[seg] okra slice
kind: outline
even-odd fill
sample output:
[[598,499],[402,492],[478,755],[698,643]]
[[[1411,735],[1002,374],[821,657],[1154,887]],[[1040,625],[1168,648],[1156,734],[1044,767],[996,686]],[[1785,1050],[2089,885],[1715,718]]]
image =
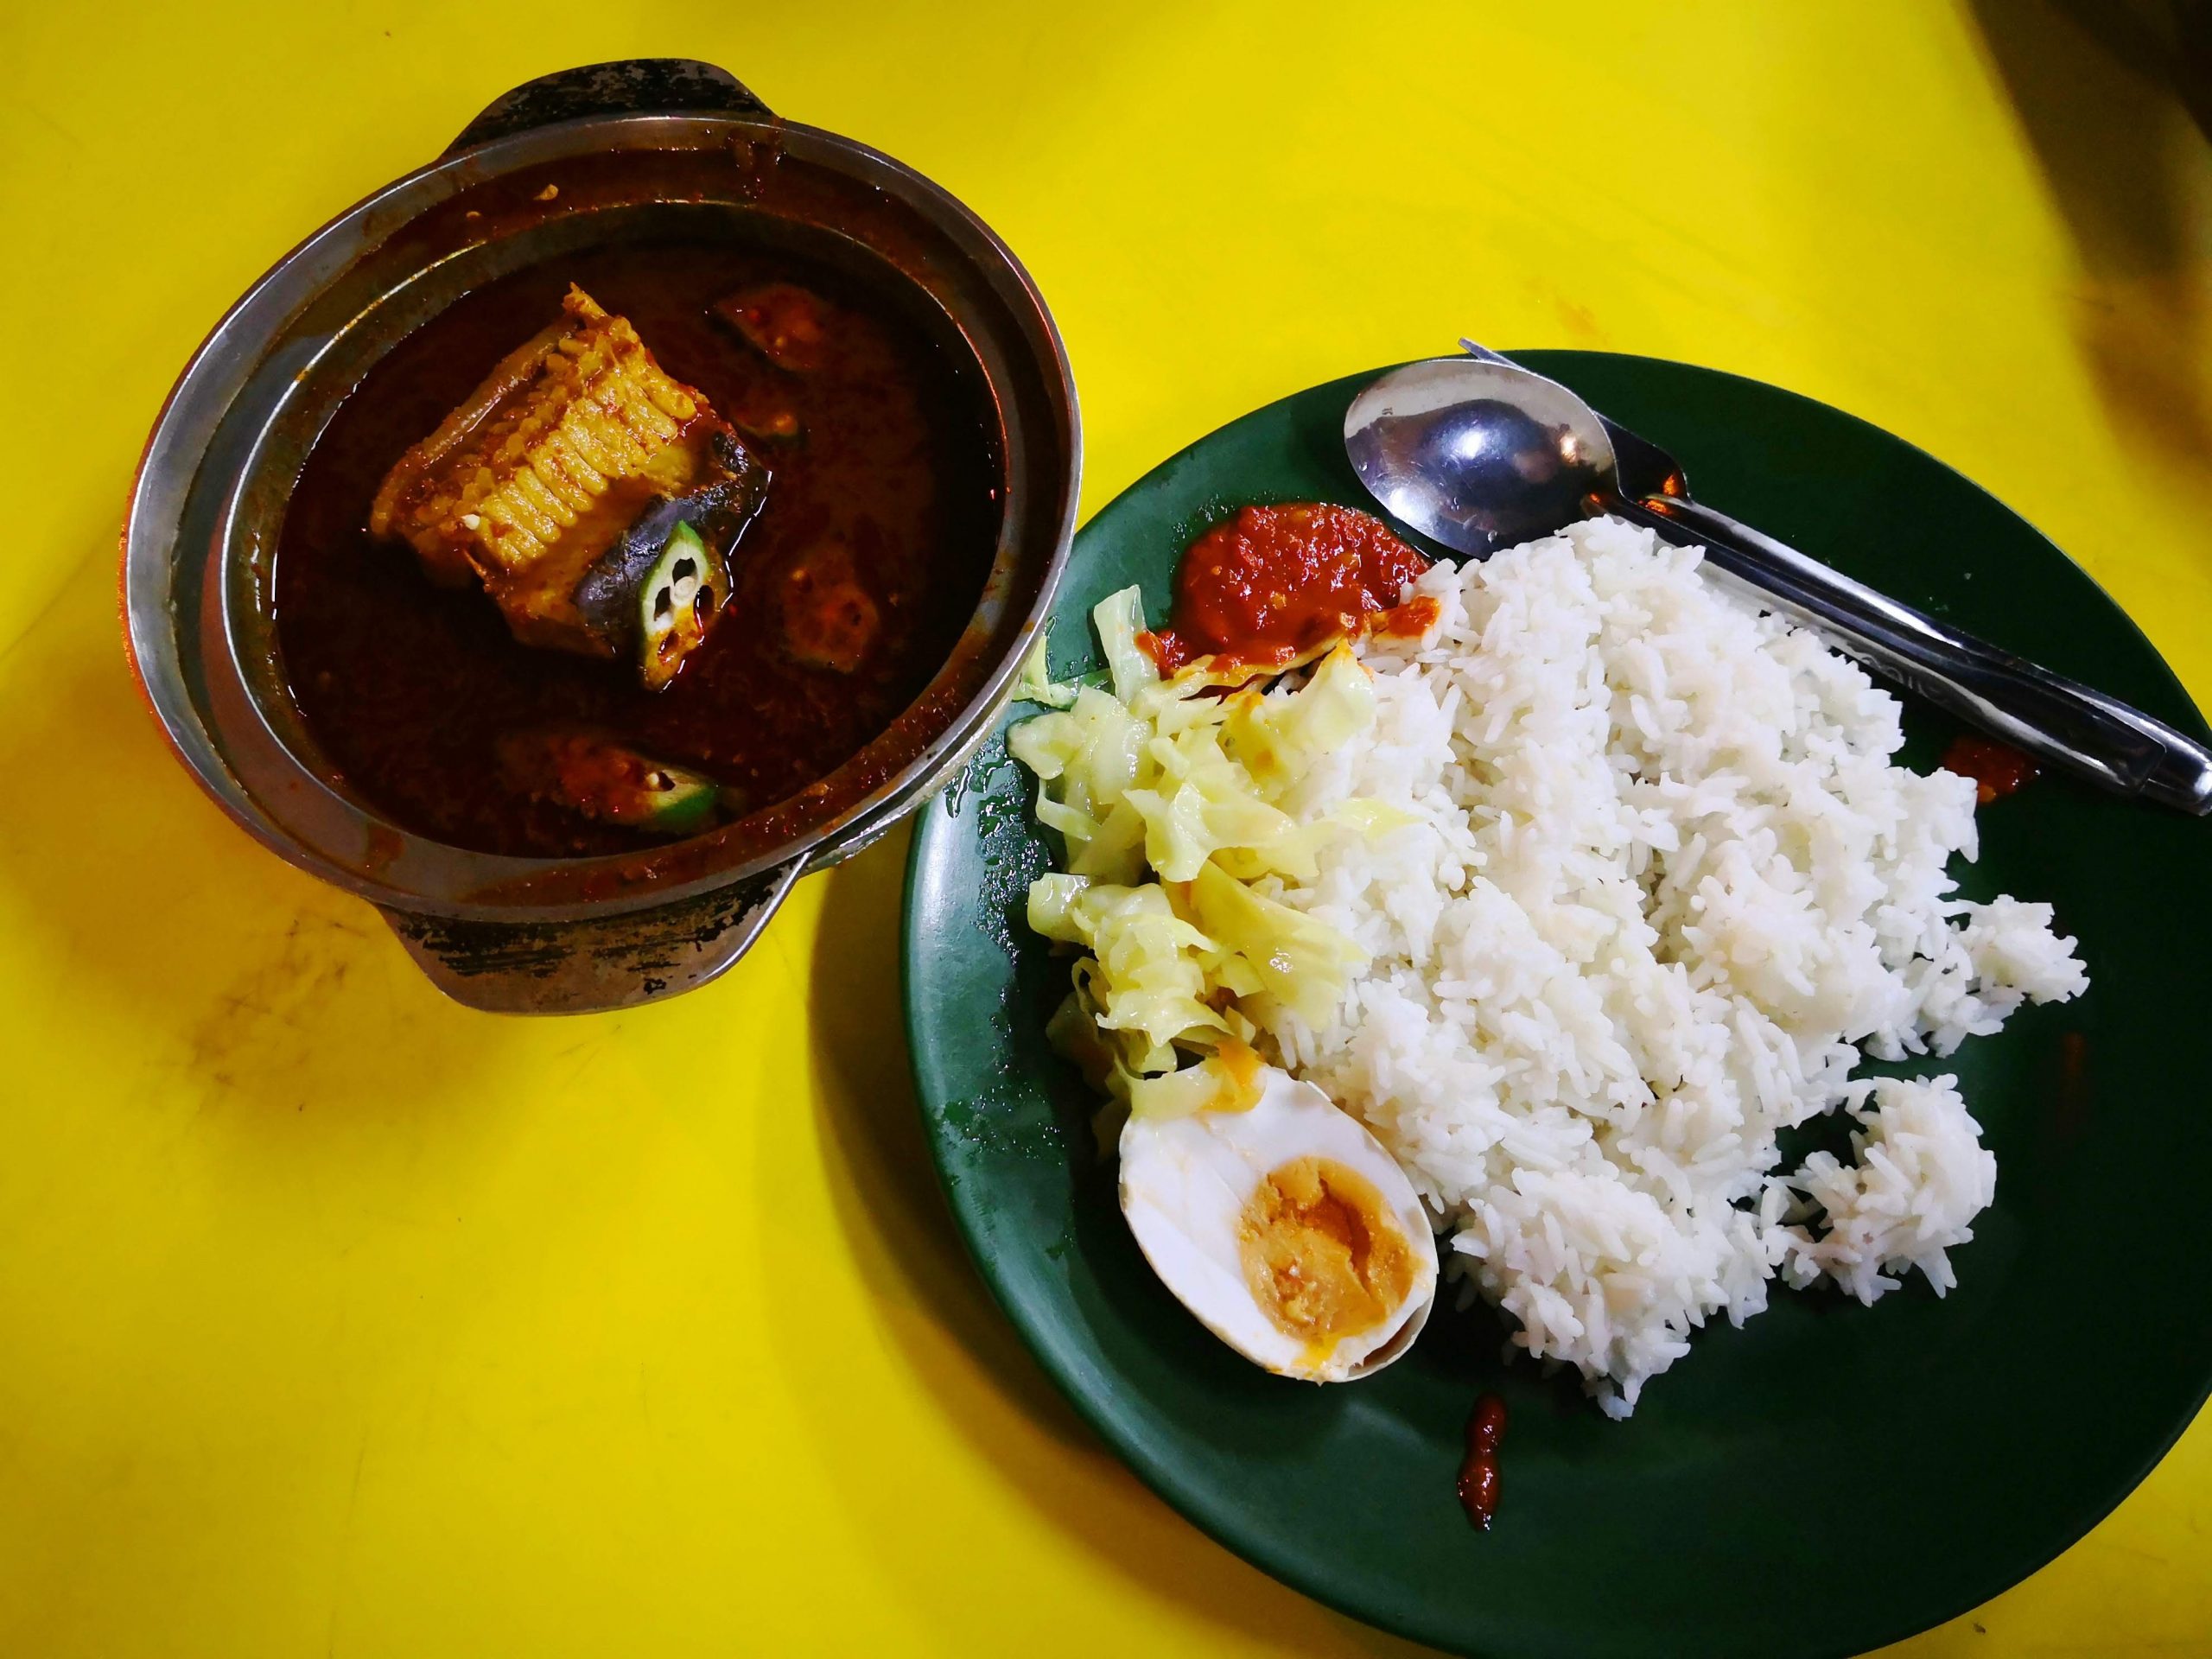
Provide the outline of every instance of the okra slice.
[[590,819],[661,836],[688,836],[709,828],[721,817],[724,789],[716,780],[700,772],[655,759],[612,738],[594,732],[536,733],[511,741],[505,756],[509,771],[523,786]]
[[778,368],[804,374],[821,367],[830,344],[830,307],[819,296],[789,283],[770,283],[746,289],[715,302],[711,309]]
[[[724,429],[709,435],[715,476],[677,497],[655,499],[578,581],[571,594],[577,611],[602,654],[632,664],[646,689],[658,690],[670,683],[686,652],[701,642],[732,594],[731,561],[765,499],[770,478],[767,468],[734,432]],[[688,614],[679,607],[674,589],[688,573],[692,582]],[[667,611],[662,613],[658,595],[667,598]]]
[[640,652],[639,665],[646,689],[660,690],[672,679],[684,656],[702,641],[718,613],[731,596],[731,583],[727,564],[720,554],[710,550],[689,522],[677,524],[639,589]]
[[857,672],[881,629],[881,611],[859,580],[855,561],[847,543],[833,537],[804,550],[785,573],[781,596],[785,639],[792,656],[802,664],[847,674]]

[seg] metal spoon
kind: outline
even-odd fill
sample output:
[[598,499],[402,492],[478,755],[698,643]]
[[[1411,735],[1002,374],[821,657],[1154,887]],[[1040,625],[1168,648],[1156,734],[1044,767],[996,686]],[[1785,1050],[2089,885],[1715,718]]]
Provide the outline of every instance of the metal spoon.
[[[1706,549],[1706,568],[1759,605],[1819,631],[1875,670],[2005,741],[2110,791],[2202,816],[2212,812],[2212,751],[2140,711],[1930,618],[1688,497],[1680,467],[1663,451],[1606,421],[1567,388],[1471,345],[1477,355],[1424,360],[1384,374],[1354,399],[1344,418],[1344,448],[1359,479],[1389,512],[1447,546],[1475,557],[1554,531],[1579,518],[1609,513],[1651,529],[1669,542]],[[1623,491],[1622,461],[1633,461],[1634,493]]]

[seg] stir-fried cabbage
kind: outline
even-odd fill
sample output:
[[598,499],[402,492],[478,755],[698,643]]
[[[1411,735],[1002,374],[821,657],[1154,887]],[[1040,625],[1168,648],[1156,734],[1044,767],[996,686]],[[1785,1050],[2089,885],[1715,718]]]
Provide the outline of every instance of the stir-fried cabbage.
[[1064,709],[1072,705],[1078,688],[1071,684],[1052,682],[1049,673],[1049,630],[1042,632],[1019,671],[1014,690],[1014,698],[1054,709]]
[[1115,696],[1127,703],[1141,689],[1159,682],[1158,668],[1138,644],[1136,635],[1144,628],[1141,588],[1132,586],[1108,596],[1092,609],[1093,624],[1100,639]]
[[1031,928],[1078,951],[1071,993],[1048,1025],[1049,1038],[1111,1100],[1147,1116],[1249,1107],[1259,1029],[1245,1007],[1319,1026],[1332,1018],[1366,955],[1336,929],[1280,901],[1274,877],[1310,880],[1332,837],[1384,833],[1408,820],[1378,802],[1349,801],[1325,817],[1303,818],[1294,808],[1299,785],[1322,758],[1370,730],[1376,716],[1372,679],[1344,645],[1336,645],[1296,684],[1224,686],[1202,664],[1166,682],[1136,639],[1144,618],[1138,588],[1113,594],[1093,611],[1113,689],[1050,686],[1039,655],[1024,688],[1068,695],[1065,703],[1011,728],[1008,751],[1038,779],[1037,818],[1060,836],[1066,852],[1060,868],[1037,879],[1027,895]]

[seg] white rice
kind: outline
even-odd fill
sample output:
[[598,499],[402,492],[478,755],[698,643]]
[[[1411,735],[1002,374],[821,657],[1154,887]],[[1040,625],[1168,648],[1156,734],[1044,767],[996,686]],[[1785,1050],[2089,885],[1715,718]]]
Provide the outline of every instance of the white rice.
[[[2021,1001],[2070,999],[2088,982],[2046,905],[1956,899],[1947,861],[1976,854],[1974,783],[1897,767],[1899,705],[1848,658],[1707,584],[1698,556],[1610,519],[1421,579],[1442,615],[1421,642],[1368,641],[1380,708],[1372,742],[1342,753],[1306,785],[1306,810],[1364,796],[1408,808],[1418,823],[1335,848],[1315,879],[1281,895],[1355,938],[1374,961],[1326,1030],[1281,1015],[1269,1031],[1284,1060],[1378,1131],[1450,1231],[1456,1269],[1519,1325],[1513,1341],[1537,1357],[1575,1365],[1609,1413],[1623,1416],[1713,1313],[1738,1322],[1763,1309],[1773,1275],[1801,1287],[1824,1275],[1868,1302],[1916,1268],[1940,1294],[1955,1281],[1947,1255],[1994,1194],[1995,1165],[1952,1080],[1851,1082],[1859,1058],[1950,1053],[1967,1036],[1993,1032]],[[1859,1122],[1850,1165],[1818,1154],[1793,1173],[1779,1169],[1778,1132],[1842,1106]]]

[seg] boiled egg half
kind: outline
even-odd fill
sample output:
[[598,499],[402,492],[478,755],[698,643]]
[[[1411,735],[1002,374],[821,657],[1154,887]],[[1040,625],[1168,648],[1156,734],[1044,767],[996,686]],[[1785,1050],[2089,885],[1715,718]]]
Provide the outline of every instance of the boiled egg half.
[[1120,1195],[1124,1215],[1147,1261],[1168,1288],[1217,1337],[1254,1363],[1283,1376],[1319,1382],[1349,1381],[1381,1369],[1410,1347],[1433,1306],[1439,1270],[1433,1233],[1421,1201],[1394,1159],[1370,1131],[1314,1086],[1265,1066],[1227,1109],[1198,1109],[1179,1116],[1132,1116],[1120,1135]]

